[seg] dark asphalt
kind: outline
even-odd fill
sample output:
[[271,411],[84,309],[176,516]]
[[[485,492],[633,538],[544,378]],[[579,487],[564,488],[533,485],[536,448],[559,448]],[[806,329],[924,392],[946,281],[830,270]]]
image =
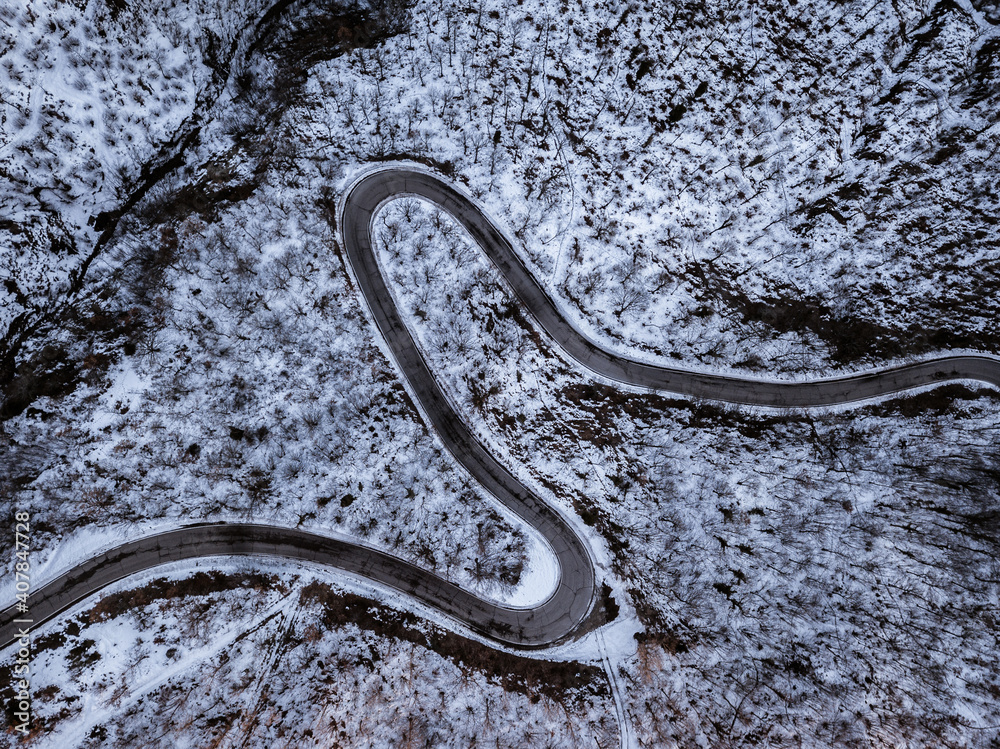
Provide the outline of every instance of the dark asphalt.
[[[781,408],[800,408],[842,404],[955,380],[976,380],[1000,388],[1000,361],[983,355],[944,356],[922,362],[842,377],[804,382],[786,382],[726,376],[644,364],[603,350],[573,327],[516,254],[504,236],[472,202],[440,179],[419,171],[400,168],[375,172],[358,181],[347,195],[340,220],[345,249],[369,310],[431,426],[454,456],[487,491],[542,534],[557,556],[561,573],[557,589],[546,602],[526,610],[495,605],[405,561],[359,545],[300,530],[249,524],[199,524],[133,541],[83,563],[31,593],[30,614],[35,627],[117,580],[170,561],[222,555],[270,556],[322,564],[386,584],[409,595],[494,640],[514,647],[545,647],[580,633],[596,599],[595,566],[586,545],[562,515],[525,487],[480,444],[447,401],[395,307],[372,249],[371,217],[385,201],[411,194],[439,205],[463,225],[503,275],[542,329],[574,359],[601,376],[631,385],[716,401]],[[10,644],[17,637],[16,611],[13,606],[0,614],[0,647]]]
[[[506,279],[519,300],[551,338],[572,358],[598,375],[623,383],[692,397],[736,404],[782,408],[803,408],[836,405],[885,396],[923,386],[958,380],[975,380],[1000,388],[1000,359],[976,355],[941,356],[914,363],[833,378],[794,382],[729,376],[647,364],[611,353],[586,338],[566,319],[499,230],[469,199],[441,180],[423,172],[400,168],[376,172],[357,182],[347,201],[345,231],[359,232],[359,223],[382,201],[407,195],[425,198],[446,210],[466,229]],[[373,260],[363,264],[367,273],[378,273]]]
[[[130,575],[170,562],[214,556],[255,556],[299,560],[336,568],[395,588],[464,623],[483,635],[514,646],[535,647],[546,644],[548,635],[553,630],[570,631],[576,622],[571,620],[570,609],[553,619],[541,619],[531,611],[492,605],[469,592],[414,565],[385,553],[348,542],[300,530],[253,524],[218,523],[193,525],[132,541],[78,565],[31,595],[29,603],[33,629],[95,592]],[[5,647],[16,639],[19,626],[12,621],[19,617],[13,608],[3,612],[0,639]]]

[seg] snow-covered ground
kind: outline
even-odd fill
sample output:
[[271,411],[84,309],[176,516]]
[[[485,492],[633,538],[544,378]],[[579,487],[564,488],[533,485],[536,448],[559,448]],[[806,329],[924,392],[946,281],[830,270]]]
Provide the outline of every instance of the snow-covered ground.
[[[289,574],[287,566],[215,559],[167,567],[113,586],[98,606],[80,605],[64,616],[63,623],[38,631],[46,652],[36,660],[39,676],[35,682],[38,731],[31,744],[40,747],[203,746],[240,737],[254,746],[331,746],[363,739],[368,746],[463,746],[497,736],[509,745],[529,745],[543,736],[553,737],[553,746],[576,746],[575,741],[608,745],[617,733],[600,670],[572,662],[559,668],[562,684],[538,684],[516,655],[491,656],[492,649],[456,637],[410,613],[405,598],[349,580],[333,589],[311,569]],[[81,711],[76,720],[65,720],[65,704]],[[275,736],[271,730],[277,718],[286,726]],[[385,604],[372,604],[369,596],[383,599]]]
[[[621,353],[685,366],[799,379],[951,348],[996,352],[1000,269],[997,135],[999,14],[989,3],[683,3],[663,6],[583,0],[380,5],[363,21],[355,8],[295,2],[271,31],[255,28],[265,3],[31,3],[0,8],[0,295],[4,351],[40,320],[12,361],[0,434],[0,499],[32,513],[35,569],[40,578],[116,541],[192,520],[239,518],[314,528],[389,549],[491,596],[525,604],[549,590],[555,573],[541,543],[470,483],[428,431],[379,343],[339,254],[334,223],[339,192],[370,164],[401,158],[439,168],[482,203],[585,333]],[[991,391],[954,386],[884,403],[794,415],[730,409],[611,388],[579,371],[533,329],[476,249],[443,213],[401,200],[379,216],[380,255],[394,292],[449,395],[485,445],[586,532],[621,615],[610,629],[537,657],[584,664],[578,684],[489,648],[400,598],[323,571],[204,560],[121,582],[114,591],[163,591],[160,576],[189,584],[142,608],[97,621],[92,601],[43,631],[36,655],[37,746],[395,745],[616,746],[621,717],[635,746],[991,746],[1000,736],[997,533],[1000,400]],[[72,299],[64,291],[98,244],[97,214],[124,206],[150,167],[179,152],[178,163],[125,216]],[[340,587],[384,604],[374,616],[337,619]]]
[[44,320],[71,290],[114,212],[145,187],[151,169],[178,152],[220,90],[219,74],[231,63],[228,50],[266,6],[264,0],[245,3],[191,1],[74,4],[42,0],[25,4],[6,2],[0,5],[0,202],[2,206],[0,272],[0,327],[6,350],[23,330]]

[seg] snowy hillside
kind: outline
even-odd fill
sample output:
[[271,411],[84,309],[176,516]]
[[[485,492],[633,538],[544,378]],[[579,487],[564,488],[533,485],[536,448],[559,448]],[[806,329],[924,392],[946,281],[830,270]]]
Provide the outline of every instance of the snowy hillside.
[[[434,170],[473,196],[502,228],[560,307],[590,337],[620,354],[695,369],[801,381],[952,350],[1000,354],[1000,7],[984,0],[927,2],[647,3],[572,0],[344,5],[333,2],[31,2],[0,6],[0,508],[32,514],[33,578],[40,582],[119,542],[192,521],[242,520],[313,529],[387,550],[492,599],[535,604],[554,586],[551,556],[535,532],[490,498],[451,457],[426,423],[370,318],[341,248],[336,217],[346,189],[364,170],[398,161]],[[33,656],[34,732],[22,740],[7,709],[0,746],[298,746],[991,747],[1000,743],[1000,396],[990,388],[960,383],[876,403],[799,412],[740,409],[611,386],[573,364],[534,324],[469,237],[443,211],[409,198],[388,204],[376,218],[377,253],[395,299],[444,390],[479,440],[515,475],[572,518],[593,549],[613,623],[581,641],[538,652],[508,653],[402,596],[324,568],[223,558],[180,563],[124,580],[36,631]],[[0,544],[11,571],[0,584],[6,606],[14,591],[13,531]],[[0,688],[9,707],[13,654],[0,661]]]

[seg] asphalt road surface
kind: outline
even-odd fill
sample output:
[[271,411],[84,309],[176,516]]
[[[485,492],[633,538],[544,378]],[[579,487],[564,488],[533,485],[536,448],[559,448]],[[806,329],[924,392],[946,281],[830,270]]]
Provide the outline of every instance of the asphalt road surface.
[[[84,562],[32,592],[29,602],[32,629],[117,580],[164,563],[216,555],[267,556],[306,561],[332,567],[397,589],[497,642],[524,648],[546,647],[583,632],[596,600],[595,565],[586,544],[565,518],[516,479],[470,432],[441,390],[394,305],[372,245],[371,224],[375,213],[386,201],[406,196],[422,197],[444,209],[462,224],[507,280],[517,297],[545,332],[576,361],[601,376],[627,384],[693,397],[739,404],[786,408],[802,408],[847,403],[955,380],[976,380],[1000,388],[1000,360],[986,356],[944,356],[906,365],[835,378],[793,382],[724,376],[646,364],[605,351],[574,328],[513,250],[511,244],[473,202],[445,182],[423,171],[399,168],[374,172],[354,183],[344,202],[340,223],[346,253],[369,310],[429,424],[456,459],[489,493],[540,532],[557,557],[560,573],[557,588],[545,602],[527,609],[496,605],[404,560],[363,546],[296,529],[249,524],[198,524],[132,541]],[[18,611],[12,606],[0,614],[0,647],[16,641]]]
[[[783,408],[803,408],[836,405],[885,396],[923,386],[958,380],[975,380],[1000,388],[1000,358],[976,355],[939,356],[915,363],[857,373],[841,377],[794,382],[729,376],[647,364],[609,352],[580,333],[564,315],[514,251],[510,243],[474,203],[444,181],[422,171],[400,168],[375,172],[356,182],[346,202],[343,229],[356,274],[378,274],[367,233],[367,224],[375,208],[384,201],[407,195],[421,197],[443,208],[466,229],[509,283],[518,299],[550,337],[571,357],[596,374],[622,383],[692,397],[736,404]],[[371,287],[384,290],[384,284],[373,278]]]

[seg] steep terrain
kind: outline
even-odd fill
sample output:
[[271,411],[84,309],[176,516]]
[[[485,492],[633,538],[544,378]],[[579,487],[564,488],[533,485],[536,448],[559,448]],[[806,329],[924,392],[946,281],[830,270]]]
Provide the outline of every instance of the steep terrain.
[[[0,502],[32,514],[34,562],[40,578],[119,540],[194,519],[247,519],[347,534],[405,557],[488,595],[527,597],[544,582],[544,549],[454,466],[421,418],[371,325],[337,243],[337,200],[365,166],[408,159],[460,183],[497,218],[549,291],[589,336],[620,352],[689,367],[803,380],[953,348],[998,354],[1000,10],[989,2],[595,3],[585,0],[355,6],[326,3],[31,3],[0,8],[0,336]],[[416,201],[392,204],[378,219],[381,258],[435,373],[476,434],[521,478],[584,523],[620,612],[611,665],[622,703],[616,709],[593,642],[529,665],[420,621],[402,600],[350,603],[365,615],[334,616],[351,596],[386,597],[319,571],[297,577],[273,564],[251,570],[178,565],[161,574],[126,582],[37,634],[34,746],[426,745],[616,745],[622,712],[639,746],[993,746],[1000,738],[997,518],[1000,514],[1000,401],[988,390],[957,385],[879,404],[806,413],[761,413],[612,388],[583,373],[538,333],[471,242],[447,216]],[[127,590],[143,607],[120,607]]]

